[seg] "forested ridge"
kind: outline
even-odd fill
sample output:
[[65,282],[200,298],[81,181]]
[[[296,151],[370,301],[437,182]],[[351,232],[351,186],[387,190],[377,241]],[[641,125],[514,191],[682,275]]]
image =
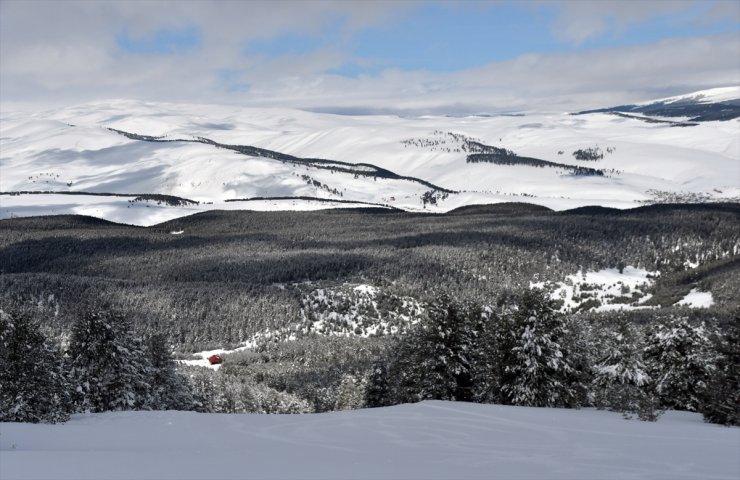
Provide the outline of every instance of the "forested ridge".
[[[115,332],[129,352],[174,348],[182,359],[191,351],[232,347],[252,339],[256,347],[229,355],[218,373],[198,367],[180,368],[190,380],[190,391],[168,400],[152,400],[151,377],[135,378],[133,403],[87,396],[59,400],[83,409],[97,400],[101,408],[157,408],[179,402],[206,411],[306,412],[379,405],[438,398],[539,406],[595,406],[618,409],[650,420],[666,407],[703,411],[718,401],[710,392],[733,392],[738,365],[730,338],[737,326],[740,271],[740,208],[735,204],[661,205],[623,211],[595,208],[556,213],[518,204],[466,208],[443,216],[384,210],[331,210],[311,212],[206,212],[147,228],[120,225],[87,217],[64,216],[7,219],[0,222],[0,296],[7,326],[25,322],[37,326],[47,351],[66,352],[53,371],[70,372],[72,338],[80,338],[83,320],[107,319],[126,326]],[[545,292],[530,289],[531,282],[560,281],[571,273],[629,266],[661,272],[650,289],[652,309],[563,314]],[[678,339],[695,351],[696,368],[665,379]],[[673,305],[693,289],[712,292],[715,303],[710,308],[690,309]],[[724,403],[717,408],[721,424],[738,420]],[[521,366],[542,363],[544,378],[534,378]],[[146,372],[170,372],[160,358],[159,367],[145,366]],[[5,326],[4,343],[16,329]],[[90,358],[80,350],[73,358]]]

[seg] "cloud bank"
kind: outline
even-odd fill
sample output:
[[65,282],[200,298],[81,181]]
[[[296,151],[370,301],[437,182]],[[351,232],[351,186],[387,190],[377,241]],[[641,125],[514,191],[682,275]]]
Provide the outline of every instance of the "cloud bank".
[[[3,0],[0,4],[0,105],[23,103],[41,106],[64,105],[109,98],[130,98],[154,101],[280,106],[325,111],[361,113],[454,114],[524,110],[570,110],[643,100],[710,87],[740,84],[740,4],[733,1],[697,2],[684,1],[630,2],[489,2],[434,4],[435,10],[454,12],[456,20],[489,14],[494,29],[496,20],[510,22],[523,16],[534,20],[529,31],[523,22],[520,39],[511,38],[512,44],[537,34],[545,47],[522,53],[515,49],[508,59],[506,45],[481,45],[470,55],[481,62],[445,72],[358,54],[360,39],[392,27],[401,33],[430,7],[426,2],[332,2],[325,1],[241,2],[88,2]],[[429,32],[427,55],[455,55],[443,46],[456,40]],[[501,58],[491,61],[486,50],[496,47]]]

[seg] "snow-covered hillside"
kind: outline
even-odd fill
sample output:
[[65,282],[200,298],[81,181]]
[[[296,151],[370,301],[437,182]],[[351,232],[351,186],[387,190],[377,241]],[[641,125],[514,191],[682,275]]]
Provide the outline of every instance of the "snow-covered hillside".
[[[740,118],[740,86],[733,86],[703,90],[681,95],[646,101],[635,104],[589,110],[579,113],[611,113],[622,117],[640,119],[647,122],[670,124],[677,126],[695,126],[698,122],[734,120]],[[631,115],[635,113],[639,116]],[[667,116],[671,120],[666,120]]]
[[668,411],[657,423],[623,420],[619,414],[604,411],[531,408],[429,401],[418,404],[365,410],[303,415],[235,415],[182,412],[131,412],[77,415],[64,425],[2,424],[0,443],[0,477],[4,479],[151,479],[319,478],[328,479],[378,478],[593,479],[737,479],[740,474],[740,429],[702,423],[700,414]]
[[[261,197],[307,197],[385,205],[407,210],[441,212],[465,205],[524,200],[559,210],[587,205],[627,208],[662,198],[714,200],[740,198],[740,119],[681,128],[603,113],[574,116],[567,114],[529,114],[525,116],[445,117],[342,116],[284,109],[262,109],[222,106],[107,101],[34,114],[3,112],[0,136],[0,192],[70,191],[124,194],[165,194],[201,202],[186,208],[165,205],[136,208],[113,197],[49,196],[26,194],[0,197],[0,217],[64,213],[82,213],[119,221],[145,225],[203,210],[259,207],[252,202],[229,203],[225,200]],[[537,166],[524,163],[466,162],[472,143],[509,150],[520,157],[551,162]],[[589,148],[603,155],[598,161],[577,160],[572,152]],[[574,167],[599,170],[600,174],[577,175]],[[278,202],[261,208],[292,208],[296,205]],[[122,132],[152,137],[148,140],[126,137]],[[237,146],[258,147],[240,152]]]
[[646,105],[652,103],[663,103],[667,104],[672,103],[689,101],[699,103],[737,102],[740,101],[740,86],[733,86],[731,87],[723,87],[704,90],[687,94],[669,97],[640,103],[640,105]]

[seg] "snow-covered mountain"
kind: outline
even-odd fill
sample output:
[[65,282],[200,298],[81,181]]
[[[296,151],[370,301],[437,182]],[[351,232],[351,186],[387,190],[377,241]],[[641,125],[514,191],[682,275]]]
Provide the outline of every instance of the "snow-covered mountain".
[[689,125],[696,122],[711,121],[723,121],[735,119],[740,117],[740,86],[734,86],[698,91],[693,93],[633,104],[585,111],[579,113],[597,113],[601,112],[622,113],[637,113],[652,117],[683,117],[682,123]]
[[704,90],[682,95],[669,97],[642,103],[642,105],[646,105],[656,103],[670,104],[680,102],[707,103],[718,103],[725,102],[733,104],[740,104],[740,86],[731,86]]
[[[606,112],[579,115],[542,113],[523,116],[447,117],[344,116],[283,109],[153,103],[120,100],[93,103],[36,114],[2,111],[0,138],[0,218],[57,213],[80,213],[128,223],[146,225],[208,209],[298,209],[381,205],[414,211],[444,212],[465,205],[524,200],[558,210],[588,205],[627,208],[654,201],[738,199],[740,192],[740,120],[696,122],[694,126],[679,128],[673,123],[651,123]],[[685,96],[693,102],[739,99],[740,87]],[[170,195],[194,202],[148,197],[138,194]],[[59,192],[79,192],[116,195],[67,195]],[[684,101],[662,99],[663,106]],[[16,193],[46,191],[54,194]]]

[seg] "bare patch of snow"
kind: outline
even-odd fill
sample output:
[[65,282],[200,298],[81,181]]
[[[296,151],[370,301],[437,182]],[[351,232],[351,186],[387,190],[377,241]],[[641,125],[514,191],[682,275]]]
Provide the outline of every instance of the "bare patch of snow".
[[693,308],[706,308],[710,307],[714,304],[714,300],[711,292],[700,292],[698,289],[694,288],[681,300],[674,305],[681,306],[687,306]]
[[178,360],[179,363],[191,366],[197,366],[209,368],[216,370],[220,369],[221,364],[210,364],[208,358],[214,355],[222,356],[250,349],[255,347],[260,337],[264,336],[264,334],[256,334],[251,339],[241,343],[239,347],[232,349],[217,349],[197,352],[192,354],[193,358],[194,359]]
[[627,265],[624,269],[609,268],[593,272],[579,272],[573,275],[568,275],[563,282],[530,282],[530,288],[539,288],[549,290],[552,300],[563,300],[562,311],[572,311],[581,308],[598,311],[629,310],[652,308],[641,304],[647,301],[652,295],[644,293],[646,289],[653,284],[655,278],[661,274],[657,271],[653,272]]
[[373,296],[377,293],[377,288],[373,286],[364,284],[362,284],[355,287],[354,286],[354,291]]

